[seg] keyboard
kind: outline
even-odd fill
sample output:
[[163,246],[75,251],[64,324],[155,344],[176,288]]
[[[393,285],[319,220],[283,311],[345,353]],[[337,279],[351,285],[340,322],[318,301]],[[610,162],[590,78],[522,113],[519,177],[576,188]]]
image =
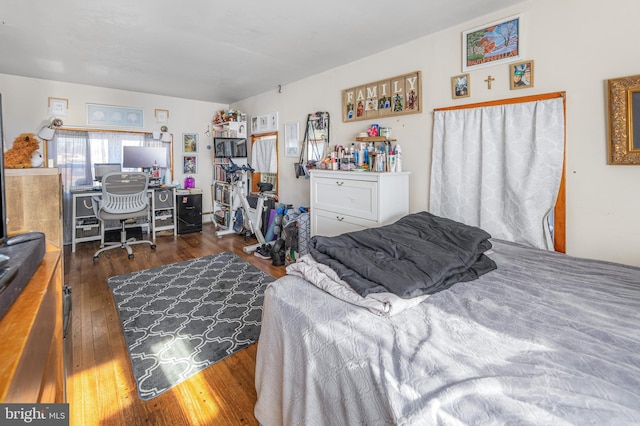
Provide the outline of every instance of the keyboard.
[[71,186],[71,190],[72,192],[76,192],[93,191],[94,189],[94,187],[90,185],[80,185],[78,186]]
[[102,191],[102,187],[100,186],[82,185],[78,185],[80,186],[71,186],[71,192],[89,192]]

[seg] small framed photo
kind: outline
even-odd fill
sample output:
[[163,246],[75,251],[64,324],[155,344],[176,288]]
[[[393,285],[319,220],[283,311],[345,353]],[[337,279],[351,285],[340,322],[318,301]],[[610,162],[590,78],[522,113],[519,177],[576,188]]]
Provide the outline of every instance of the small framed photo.
[[167,123],[169,116],[169,112],[168,110],[160,109],[154,109],[154,114],[156,118],[157,123]]
[[530,88],[534,86],[534,60],[511,64],[509,67],[510,71],[510,89],[514,90],[517,89]]
[[183,155],[183,174],[196,174],[197,172],[197,156],[193,155]]
[[268,130],[272,132],[276,132],[278,129],[278,114],[277,112],[273,112],[269,114],[268,115]]
[[188,153],[193,153],[198,152],[198,135],[194,133],[183,133],[183,152]]
[[48,100],[48,111],[49,115],[58,116],[67,116],[68,107],[69,103],[68,99],[49,97]]
[[451,78],[452,92],[452,98],[455,99],[462,98],[470,96],[470,74],[462,74]]
[[258,132],[260,133],[267,132],[268,130],[268,125],[269,121],[267,115],[261,115],[263,116],[259,116],[258,127]]

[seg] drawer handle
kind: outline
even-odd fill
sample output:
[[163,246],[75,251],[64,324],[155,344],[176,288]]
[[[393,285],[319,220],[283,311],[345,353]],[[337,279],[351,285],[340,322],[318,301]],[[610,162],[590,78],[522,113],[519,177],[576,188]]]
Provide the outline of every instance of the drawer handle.
[[343,221],[344,219],[344,217],[335,216],[337,217],[335,218],[339,221]]
[[344,183],[343,181],[338,182],[337,180],[336,183],[338,186],[342,186]]
[[169,194],[167,193],[163,194],[161,193],[157,195],[160,202],[164,202],[163,203],[167,201],[169,197]]
[[88,203],[87,200],[83,200],[83,205],[85,209],[91,209],[93,208],[92,203]]

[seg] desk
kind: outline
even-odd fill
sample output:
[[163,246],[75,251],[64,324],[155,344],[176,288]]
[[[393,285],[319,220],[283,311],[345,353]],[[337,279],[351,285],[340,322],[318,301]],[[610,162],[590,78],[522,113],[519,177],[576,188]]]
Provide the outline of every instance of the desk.
[[[175,187],[168,187],[149,188],[148,192],[150,197],[151,205],[149,216],[137,219],[135,223],[126,225],[130,227],[143,226],[147,227],[155,242],[157,232],[168,230],[173,231],[173,236],[177,235],[176,229],[175,195]],[[102,193],[98,190],[72,190],[73,201],[72,218],[73,229],[72,234],[72,252],[76,252],[76,244],[82,242],[101,240],[101,223],[94,214],[91,198]],[[117,220],[112,223],[107,222],[106,230],[121,229]]]

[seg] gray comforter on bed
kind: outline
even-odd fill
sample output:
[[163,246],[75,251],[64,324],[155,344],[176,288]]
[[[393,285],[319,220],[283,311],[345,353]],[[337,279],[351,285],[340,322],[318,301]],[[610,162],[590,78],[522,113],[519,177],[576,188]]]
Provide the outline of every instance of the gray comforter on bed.
[[578,258],[529,248],[493,239],[493,253],[488,254],[496,263],[498,268],[471,282],[461,282],[426,299],[417,306],[390,317],[376,316],[366,309],[339,300],[298,277],[286,276],[272,283],[265,292],[263,316],[256,363],[256,385],[258,396],[255,414],[262,425],[468,425],[491,424],[528,425],[625,425],[640,424],[640,268]]
[[311,241],[310,253],[316,261],[328,265],[362,297],[370,293],[390,292],[402,298],[407,298],[434,293],[448,288],[455,283],[473,280],[496,267],[495,263],[482,253],[491,248],[490,235],[484,230],[424,212],[408,215],[390,225],[348,233],[332,237],[314,236]]

